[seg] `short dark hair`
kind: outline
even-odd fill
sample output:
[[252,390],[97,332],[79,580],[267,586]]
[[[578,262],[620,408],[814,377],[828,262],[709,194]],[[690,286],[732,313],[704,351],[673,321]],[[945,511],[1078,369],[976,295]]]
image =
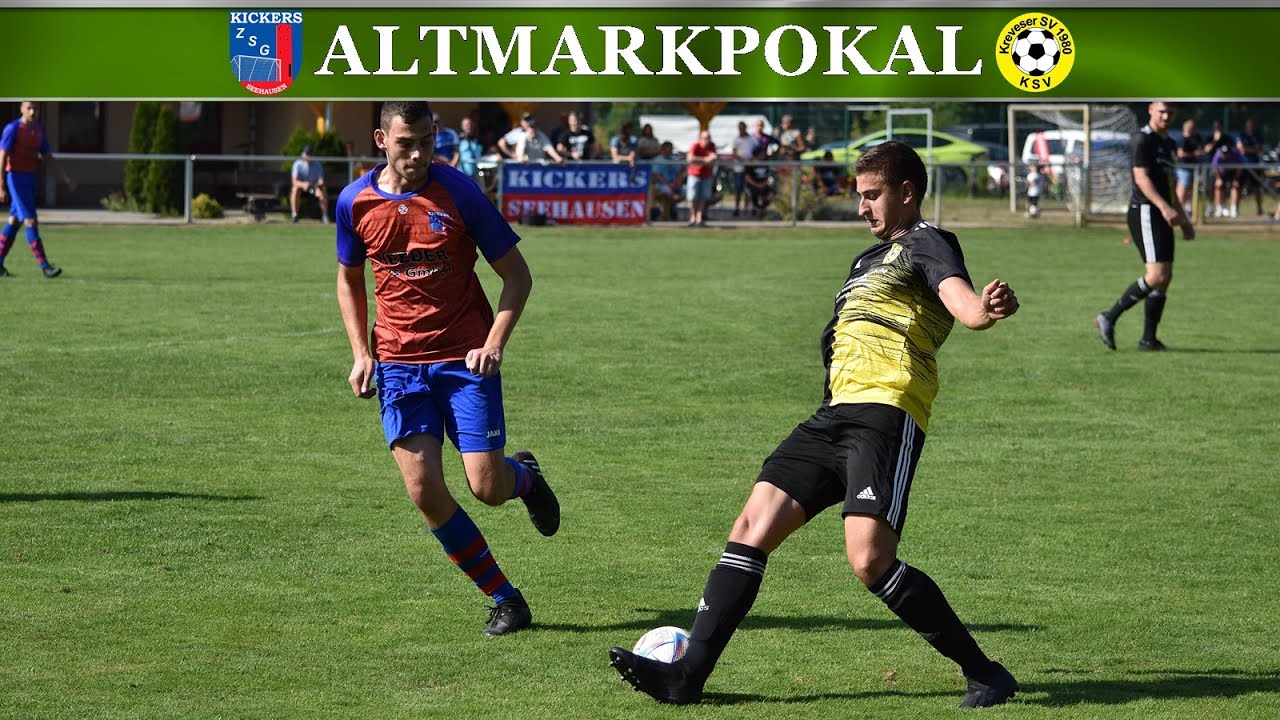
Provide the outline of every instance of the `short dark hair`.
[[380,128],[385,131],[389,130],[394,119],[399,116],[405,124],[413,125],[425,118],[429,119],[434,116],[427,101],[388,101],[383,104],[380,117]]
[[928,173],[922,160],[913,148],[903,142],[890,140],[876,146],[859,156],[855,164],[855,175],[868,174],[879,174],[887,184],[897,188],[905,181],[910,181],[913,185],[917,206],[921,203],[927,190],[928,182]]

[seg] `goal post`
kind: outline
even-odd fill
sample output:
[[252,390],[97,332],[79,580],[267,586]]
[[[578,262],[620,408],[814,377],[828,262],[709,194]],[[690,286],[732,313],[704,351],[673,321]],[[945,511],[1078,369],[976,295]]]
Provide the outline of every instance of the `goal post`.
[[[1028,156],[1030,128],[1018,126],[1019,113],[1034,116],[1047,131],[1039,137],[1034,161],[1048,162],[1057,181],[1056,197],[1065,199],[1078,227],[1083,226],[1091,216],[1103,214],[1124,214],[1132,187],[1129,145],[1139,127],[1138,118],[1127,104],[1071,104],[1023,104],[1008,106],[1008,129],[1012,167],[1026,166],[1034,159]],[[1011,193],[1011,212],[1017,212],[1017,193]]]
[[[1010,212],[1014,214],[1018,213],[1016,185],[1019,167],[1023,163],[1022,148],[1017,146],[1017,113],[1022,112],[1044,119],[1046,114],[1055,114],[1058,118],[1057,125],[1062,126],[1061,113],[1079,113],[1081,117],[1080,126],[1084,135],[1083,152],[1083,161],[1085,168],[1089,167],[1092,125],[1090,115],[1090,106],[1086,104],[1038,104],[1010,104],[1007,109],[1007,125],[1010,165]],[[1076,204],[1075,213],[1075,224],[1079,227],[1084,225],[1086,213],[1084,209],[1088,208],[1088,183],[1084,182],[1085,202]]]

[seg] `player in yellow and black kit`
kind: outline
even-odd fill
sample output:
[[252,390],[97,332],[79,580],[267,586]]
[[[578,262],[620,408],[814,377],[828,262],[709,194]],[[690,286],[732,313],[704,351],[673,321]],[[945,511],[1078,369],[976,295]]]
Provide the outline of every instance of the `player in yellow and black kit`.
[[961,707],[984,707],[1006,702],[1019,687],[1005,667],[987,658],[929,575],[897,559],[897,547],[906,516],[909,492],[938,385],[936,354],[957,320],[969,328],[983,330],[1017,311],[1019,301],[1006,283],[994,279],[978,294],[972,286],[956,236],[923,222],[918,207],[927,188],[927,172],[917,153],[905,144],[891,140],[860,156],[855,167],[860,214],[880,241],[859,255],[836,299],[834,317],[822,336],[826,383],[824,403],[767,457],[748,501],[735,523],[723,554],[707,580],[685,656],[675,663],[659,663],[617,647],[610,649],[610,662],[630,684],[662,702],[684,705],[700,701],[705,680],[755,600],[769,555],[792,533],[828,507],[842,503],[847,558],[860,581],[939,652],[958,663],[969,682]]

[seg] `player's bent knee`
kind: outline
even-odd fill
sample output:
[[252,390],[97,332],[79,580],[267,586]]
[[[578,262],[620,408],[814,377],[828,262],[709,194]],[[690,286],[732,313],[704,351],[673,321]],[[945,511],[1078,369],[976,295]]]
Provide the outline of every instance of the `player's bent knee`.
[[1170,283],[1172,278],[1172,271],[1168,270],[1160,271],[1156,271],[1148,272],[1145,277],[1146,282],[1148,286],[1155,290],[1166,290]]
[[470,466],[466,469],[469,488],[475,498],[489,506],[498,506],[510,499],[511,488],[502,482],[504,466],[495,466],[491,463],[481,463],[476,466]]
[[471,483],[471,490],[474,497],[483,503],[490,506],[498,506],[510,499],[509,493],[502,492],[497,488],[495,483],[478,486],[474,483]]
[[847,559],[854,573],[863,585],[869,587],[882,577],[896,558],[894,553],[883,551],[879,548],[872,546],[862,546],[855,548],[847,548]]
[[442,523],[449,518],[438,515],[452,512],[453,499],[442,479],[434,480],[425,476],[405,477],[406,491],[411,501],[423,514],[430,521],[437,521]]

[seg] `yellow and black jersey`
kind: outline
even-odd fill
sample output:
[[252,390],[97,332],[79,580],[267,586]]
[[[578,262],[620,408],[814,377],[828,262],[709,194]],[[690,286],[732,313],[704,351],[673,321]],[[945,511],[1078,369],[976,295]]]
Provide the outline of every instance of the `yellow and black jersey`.
[[880,242],[860,254],[853,263],[848,280],[836,296],[834,317],[824,332],[822,343],[827,382],[824,404],[881,403],[906,410],[922,430],[926,430],[932,404],[939,387],[936,353],[951,331],[955,320],[937,295],[940,282],[956,275],[971,284],[958,240],[953,234],[921,221],[905,235],[893,241]]

